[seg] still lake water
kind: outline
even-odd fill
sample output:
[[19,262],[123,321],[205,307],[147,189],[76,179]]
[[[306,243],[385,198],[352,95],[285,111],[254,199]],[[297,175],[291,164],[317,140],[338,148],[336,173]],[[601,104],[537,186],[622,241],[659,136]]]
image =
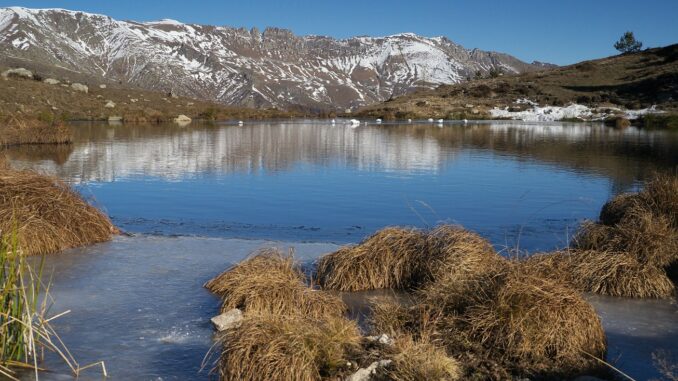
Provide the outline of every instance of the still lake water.
[[[13,166],[34,169],[61,177],[109,214],[116,225],[135,236],[116,238],[113,242],[49,257],[48,263],[54,270],[55,311],[73,310],[58,322],[68,346],[82,363],[105,359],[112,379],[208,379],[208,372],[197,373],[203,356],[209,348],[212,330],[208,320],[218,310],[218,301],[201,288],[202,283],[260,246],[296,247],[299,258],[308,262],[342,244],[356,242],[386,225],[432,226],[440,222],[459,223],[489,238],[499,249],[509,247],[534,252],[563,248],[581,219],[596,217],[604,201],[616,193],[633,190],[655,170],[675,171],[678,164],[678,133],[615,129],[577,124],[529,124],[512,122],[436,125],[431,124],[363,126],[355,129],[322,121],[252,122],[242,127],[227,125],[162,126],[74,124],[76,143],[67,147],[20,147],[4,151]],[[639,379],[655,376],[648,352],[661,347],[678,352],[678,308],[673,301],[637,301],[596,297],[591,300],[602,315],[610,343],[610,360]],[[59,370],[42,378],[64,379],[58,363],[49,361],[50,368]],[[84,377],[99,378],[93,370]]]

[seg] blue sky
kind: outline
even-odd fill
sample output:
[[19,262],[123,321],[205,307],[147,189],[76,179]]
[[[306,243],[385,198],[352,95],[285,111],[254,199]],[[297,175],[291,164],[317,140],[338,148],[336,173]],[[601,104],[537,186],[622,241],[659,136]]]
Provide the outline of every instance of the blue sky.
[[169,18],[192,23],[252,27],[278,26],[292,29],[296,34],[313,34],[346,37],[357,35],[385,35],[403,32],[412,32],[428,36],[444,35],[468,48],[478,48],[509,53],[527,61],[536,60],[564,64],[615,54],[612,44],[625,30],[632,30],[646,46],[662,46],[678,42],[678,0],[541,0],[487,1],[427,0],[406,1],[392,0],[345,0],[339,1],[305,0],[284,1],[272,0],[250,1],[188,1],[172,0],[156,1],[126,0],[104,1],[79,0],[65,1],[29,1],[9,2],[0,0],[0,6],[20,6],[40,8],[57,7],[106,14],[114,18],[145,21]]

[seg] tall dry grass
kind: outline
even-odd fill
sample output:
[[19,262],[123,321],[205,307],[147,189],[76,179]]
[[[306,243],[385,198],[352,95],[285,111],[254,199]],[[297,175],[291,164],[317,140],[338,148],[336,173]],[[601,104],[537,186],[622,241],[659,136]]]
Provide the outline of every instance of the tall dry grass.
[[212,279],[205,284],[206,288],[222,297],[222,312],[235,308],[240,308],[246,312],[267,313],[278,315],[301,315],[317,318],[321,318],[328,315],[341,316],[347,308],[339,296],[335,295],[309,287],[305,276],[295,262],[292,252],[286,255],[275,249],[263,249]]
[[578,249],[604,251],[625,252],[635,257],[641,264],[664,268],[678,262],[678,177],[670,175],[657,175],[647,182],[643,190],[636,194],[627,194],[618,196],[609,201],[602,209],[600,218],[601,223],[586,222],[573,239],[573,246]]
[[453,381],[462,379],[462,368],[457,360],[447,355],[444,348],[439,347],[432,342],[429,338],[423,338],[416,340],[409,336],[402,336],[396,340],[394,344],[396,353],[392,359],[392,363],[385,367],[378,369],[378,377],[382,377],[387,380],[400,381],[434,380],[439,381]]
[[476,340],[494,355],[511,364],[523,374],[548,375],[568,375],[581,373],[598,368],[598,364],[592,361],[587,354],[603,359],[606,352],[606,338],[599,318],[592,306],[576,291],[555,281],[522,273],[518,271],[510,271],[494,297],[485,303],[469,307],[461,319],[470,338]]
[[73,142],[73,134],[69,127],[62,122],[50,121],[42,121],[36,118],[23,118],[15,116],[8,116],[10,117],[0,118],[0,146],[4,146],[26,144],[64,144]]
[[17,171],[5,168],[0,170],[0,234],[16,233],[20,250],[24,255],[47,254],[54,253],[67,249],[110,240],[113,235],[119,233],[106,215],[86,202],[78,193],[56,178],[29,171]]
[[38,366],[45,351],[56,353],[72,371],[77,378],[83,370],[100,365],[105,378],[106,374],[104,362],[98,362],[81,367],[63,343],[50,323],[69,312],[47,317],[50,285],[43,283],[43,262],[36,268],[29,265],[25,257],[19,250],[18,235],[14,232],[1,236],[0,241],[0,377],[18,381],[16,370],[33,370],[35,380],[39,379],[39,371],[45,370]]
[[359,348],[361,337],[356,323],[341,317],[326,317],[320,320],[301,316],[290,316],[266,314],[261,315],[249,313],[238,328],[229,330],[219,339],[223,347],[218,369],[221,380],[228,381],[253,381],[257,380],[278,381],[314,381],[335,375],[346,367],[349,360],[349,354]]
[[429,252],[426,233],[417,229],[390,227],[381,230],[357,245],[344,247],[335,252],[323,257],[318,261],[317,270],[318,281],[324,288],[343,291],[354,291],[391,288],[396,289],[405,289],[410,288],[420,283],[425,274],[426,259]]
[[475,233],[454,225],[441,225],[430,231],[406,228],[390,227],[381,230],[357,245],[344,247],[335,252],[321,258],[318,262],[317,270],[319,283],[325,288],[344,291],[354,291],[390,288],[408,290],[419,288],[451,272],[464,272],[465,268],[502,260],[489,242]]
[[640,263],[634,256],[624,252],[610,252],[590,250],[563,250],[555,252],[535,255],[517,263],[524,272],[550,279],[556,280],[575,288],[580,291],[619,297],[648,298],[666,298],[675,294],[675,286],[663,270],[652,265]]

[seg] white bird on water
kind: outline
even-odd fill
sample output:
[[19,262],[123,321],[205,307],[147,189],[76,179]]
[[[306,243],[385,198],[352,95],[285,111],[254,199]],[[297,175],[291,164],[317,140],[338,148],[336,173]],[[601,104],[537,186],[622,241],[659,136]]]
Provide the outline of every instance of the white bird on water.
[[238,121],[238,126],[243,126],[244,124],[245,123],[241,120],[242,121]]
[[331,122],[332,125],[335,125],[336,124],[336,120],[334,119],[332,119]]
[[467,119],[463,119],[463,123],[466,124],[468,123],[468,120]]
[[349,121],[352,128],[356,128],[360,126],[360,121],[356,119],[352,119]]
[[382,119],[378,118],[377,120],[376,118],[376,123],[379,124],[383,123],[382,122]]
[[412,119],[408,119],[408,123],[412,123]]
[[433,118],[429,118],[428,121],[429,123],[433,123],[434,122]]
[[444,123],[444,119],[438,119],[437,123],[438,122],[440,124]]

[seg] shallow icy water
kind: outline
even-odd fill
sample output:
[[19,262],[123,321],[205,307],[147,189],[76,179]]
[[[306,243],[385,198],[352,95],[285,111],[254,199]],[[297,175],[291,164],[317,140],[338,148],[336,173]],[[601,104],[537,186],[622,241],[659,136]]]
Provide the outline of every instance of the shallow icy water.
[[[199,373],[202,360],[212,344],[213,329],[209,319],[218,312],[218,299],[203,288],[203,283],[245,257],[252,251],[262,247],[295,248],[297,259],[307,262],[321,254],[333,250],[336,245],[319,243],[288,243],[254,240],[188,237],[139,236],[135,237],[118,237],[112,242],[47,257],[47,268],[53,269],[51,294],[55,301],[53,313],[72,310],[54,322],[61,337],[81,365],[104,360],[111,380],[177,380],[208,379],[209,369]],[[56,357],[50,356],[47,365],[55,373],[44,373],[40,378],[45,380],[69,378],[68,371]],[[98,368],[85,370],[80,379],[102,379]]]
[[[260,247],[295,248],[297,259],[309,264],[318,256],[335,249],[337,245],[320,243],[298,243],[251,240],[193,237],[138,236],[117,238],[112,242],[47,257],[47,268],[53,268],[52,295],[56,302],[52,309],[54,314],[68,310],[72,312],[56,321],[55,325],[66,344],[81,364],[104,360],[111,380],[178,380],[209,379],[209,369],[200,371],[201,364],[212,343],[213,328],[208,320],[218,312],[218,299],[201,287],[204,282]],[[637,300],[588,296],[602,318],[608,338],[610,362],[640,381],[656,375],[650,353],[661,349],[675,351],[678,340],[678,307],[674,301],[660,300]],[[391,293],[387,290],[343,295],[353,310],[352,315],[360,320],[366,309],[366,302],[370,297]],[[50,355],[47,365],[54,372],[42,374],[41,379],[48,380],[70,379],[68,371],[58,359]],[[101,379],[99,369],[89,369],[79,379]]]
[[[186,128],[169,125],[75,125],[76,143],[66,147],[20,147],[3,152],[14,166],[50,172],[77,186],[83,194],[109,213],[116,224],[136,237],[118,237],[113,242],[48,257],[48,268],[53,268],[54,312],[73,311],[56,322],[68,345],[82,364],[104,359],[112,379],[167,380],[208,379],[207,372],[198,373],[203,356],[212,344],[209,318],[217,311],[218,301],[201,287],[202,283],[260,246],[295,246],[300,260],[309,261],[343,243],[355,242],[387,225],[429,226],[441,221],[460,223],[490,239],[498,247],[517,247],[533,252],[563,247],[581,219],[596,217],[602,203],[613,194],[634,189],[654,170],[674,170],[678,164],[678,133],[638,131],[632,128],[622,131],[596,126],[563,124],[487,123],[437,126],[429,124],[365,126],[355,129],[322,122],[256,122],[243,127],[223,125],[196,125]],[[610,340],[610,360],[641,381],[655,376],[649,353],[662,347],[677,353],[678,309],[673,301],[641,301],[594,297],[592,301],[600,312]],[[69,378],[61,365],[52,358],[47,365],[55,371],[42,379]],[[85,379],[101,378],[95,369],[85,372]]]

